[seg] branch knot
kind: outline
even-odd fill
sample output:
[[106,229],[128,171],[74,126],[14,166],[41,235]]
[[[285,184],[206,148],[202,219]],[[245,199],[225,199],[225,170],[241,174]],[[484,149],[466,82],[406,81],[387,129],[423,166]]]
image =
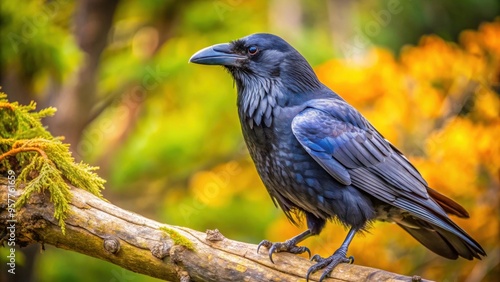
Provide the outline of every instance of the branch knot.
[[114,237],[107,237],[109,238],[105,238],[103,243],[104,249],[110,253],[115,254],[119,252],[120,250],[120,243],[118,239]]

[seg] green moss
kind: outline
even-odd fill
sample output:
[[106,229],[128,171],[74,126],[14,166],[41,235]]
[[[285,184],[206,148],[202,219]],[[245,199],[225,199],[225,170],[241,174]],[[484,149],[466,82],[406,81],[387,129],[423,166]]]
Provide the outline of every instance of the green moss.
[[165,226],[161,226],[159,229],[167,233],[169,236],[174,242],[174,244],[183,246],[190,250],[194,250],[194,246],[192,242],[185,237],[180,234],[176,231]]
[[69,184],[88,191],[102,198],[101,191],[104,187],[105,181],[93,172],[98,168],[82,163],[76,163],[69,150],[69,145],[62,143],[62,138],[52,136],[42,124],[41,119],[55,114],[56,108],[48,108],[35,112],[36,104],[33,102],[28,105],[20,105],[16,102],[9,102],[5,93],[0,92],[0,174],[6,175],[9,170],[16,172],[17,177],[16,184],[25,184],[24,192],[15,204],[18,208],[25,204],[32,193],[48,190],[50,194],[50,199],[54,204],[55,209],[54,216],[58,221],[63,232],[65,231],[64,221],[68,213],[71,196]]

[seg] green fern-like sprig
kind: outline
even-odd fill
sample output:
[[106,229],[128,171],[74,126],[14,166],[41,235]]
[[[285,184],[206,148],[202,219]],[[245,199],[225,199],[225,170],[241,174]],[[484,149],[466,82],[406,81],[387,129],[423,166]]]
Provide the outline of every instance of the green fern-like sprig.
[[68,214],[71,196],[69,183],[76,187],[86,190],[102,198],[101,191],[104,187],[105,181],[94,172],[98,168],[82,163],[76,163],[69,150],[69,145],[62,143],[62,138],[53,137],[41,123],[42,118],[54,115],[56,108],[48,108],[36,112],[36,104],[33,102],[28,105],[20,105],[16,102],[8,102],[6,94],[0,92],[0,173],[4,174],[9,170],[14,170],[18,173],[17,184],[25,183],[25,190],[16,203],[17,208],[23,206],[33,193],[48,190],[55,209],[54,216],[58,221],[63,233],[65,229],[64,221]]
[[18,208],[24,205],[32,194],[36,192],[40,193],[47,189],[49,190],[50,196],[50,201],[53,202],[55,209],[54,216],[58,221],[64,234],[65,230],[65,226],[64,221],[67,215],[69,208],[69,202],[71,195],[69,191],[69,187],[65,182],[61,173],[50,160],[40,157],[35,157],[32,161],[21,174],[19,179],[24,181],[27,177],[26,173],[36,171],[38,172],[38,176],[27,182],[24,192],[18,200],[16,204]]

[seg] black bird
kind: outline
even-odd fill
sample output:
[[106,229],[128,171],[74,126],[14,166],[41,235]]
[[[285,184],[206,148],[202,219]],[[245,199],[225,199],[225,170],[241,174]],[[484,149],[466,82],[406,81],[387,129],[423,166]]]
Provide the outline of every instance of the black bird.
[[385,139],[360,113],[337,94],[321,83],[304,57],[284,40],[272,34],[254,34],[229,43],[214,45],[199,51],[190,58],[190,62],[208,65],[221,65],[230,72],[236,83],[238,112],[245,141],[260,176],[275,204],[279,205],[289,219],[295,224],[293,213],[297,212],[305,214],[308,230],[282,243],[274,243],[264,240],[258,245],[268,248],[271,261],[274,252],[310,253],[308,247],[298,247],[298,243],[311,236],[319,234],[328,220],[335,220],[351,228],[343,244],[329,258],[322,258],[316,255],[311,259],[318,262],[308,270],[306,277],[320,269],[324,269],[320,282],[340,263],[352,262],[353,258],[346,257],[348,247],[356,233],[367,229],[372,221],[378,220],[396,223],[422,244],[435,253],[449,259],[465,258],[470,260],[487,255],[481,246],[448,217],[446,213],[465,218],[469,216],[466,210],[454,201],[430,188],[417,170],[401,152]]

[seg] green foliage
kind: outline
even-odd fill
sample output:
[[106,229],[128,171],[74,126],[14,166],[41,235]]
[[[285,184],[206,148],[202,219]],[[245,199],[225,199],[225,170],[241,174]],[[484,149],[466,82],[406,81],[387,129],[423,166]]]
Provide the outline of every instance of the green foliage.
[[86,190],[102,198],[100,191],[104,188],[105,181],[92,171],[98,169],[83,163],[75,163],[67,144],[62,143],[62,138],[53,137],[41,123],[41,118],[53,115],[57,109],[49,108],[36,112],[36,104],[33,102],[26,106],[20,105],[16,102],[8,102],[6,94],[0,92],[0,173],[5,174],[9,170],[17,171],[17,185],[25,184],[25,190],[16,204],[18,208],[25,204],[34,192],[43,192],[46,188],[50,193],[50,199],[54,204],[55,208],[54,217],[58,220],[62,230],[65,231],[64,219],[67,215],[71,197],[69,183],[75,186]]
[[[15,67],[25,78],[41,78],[53,75],[56,80],[62,80],[80,60],[79,51],[69,31],[71,27],[68,23],[74,10],[75,3],[71,1],[61,0],[47,2],[38,0],[22,2],[22,6],[14,1],[1,1],[0,6],[0,17],[1,21],[0,30],[2,37],[0,44],[0,60],[10,68]],[[39,81],[41,87],[45,86],[47,82]]]

